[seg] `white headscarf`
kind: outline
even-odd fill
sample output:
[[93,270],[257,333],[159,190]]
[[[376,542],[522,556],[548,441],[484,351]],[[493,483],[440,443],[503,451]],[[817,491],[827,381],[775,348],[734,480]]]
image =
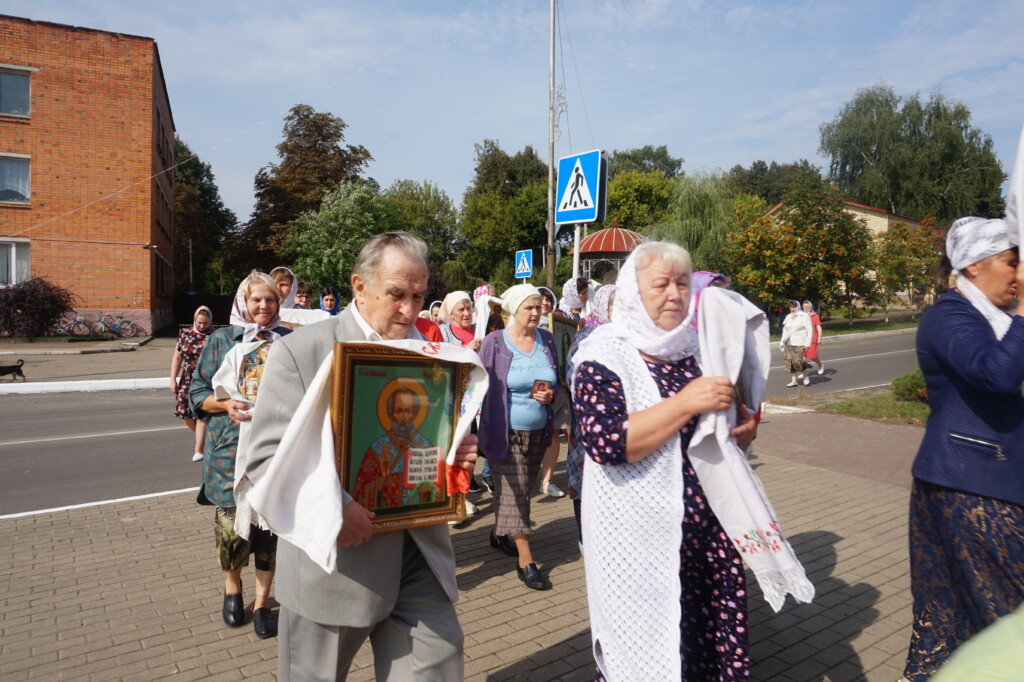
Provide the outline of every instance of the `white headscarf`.
[[615,339],[622,340],[647,355],[664,360],[676,361],[685,357],[698,355],[698,335],[690,323],[694,308],[692,296],[688,303],[687,316],[675,329],[668,331],[658,328],[647,313],[641,300],[636,269],[636,253],[634,252],[626,261],[619,273],[616,283],[617,289],[611,312],[611,322],[595,329],[581,344],[580,352],[590,344],[598,344]]
[[439,314],[439,320],[443,323],[451,323],[451,315],[455,307],[460,303],[464,301],[471,304],[472,302],[469,293],[462,291],[454,291],[447,294],[441,304],[441,308]]
[[987,219],[973,216],[958,219],[951,225],[946,237],[946,251],[953,268],[953,275],[958,275],[968,266],[1012,248],[1008,234],[1006,221],[1002,219]]
[[298,281],[292,271],[288,267],[280,266],[271,270],[270,275],[273,280],[274,273],[281,271],[286,272],[291,278],[291,287],[288,295],[284,300],[280,302],[279,308],[296,308],[295,299],[297,291],[297,287]]
[[253,341],[260,332],[268,332],[270,340],[275,340],[281,336],[273,330],[280,325],[281,321],[279,310],[267,326],[261,326],[256,323],[248,311],[245,292],[249,285],[256,283],[267,285],[273,292],[277,298],[280,307],[280,293],[274,281],[267,274],[254,270],[241,282],[237,290],[232,306],[230,324],[244,327],[243,342],[247,343]]
[[533,285],[524,283],[516,285],[508,289],[501,295],[502,302],[502,308],[508,315],[513,316],[522,304],[528,298],[541,296],[539,289]]
[[558,309],[569,315],[576,315],[573,310],[582,310],[583,304],[580,298],[577,288],[577,277],[572,277],[563,285],[562,292],[562,296],[558,304]]
[[1015,161],[1010,180],[1006,210],[1006,220],[1008,224],[1008,236],[1012,245],[1017,246],[1024,243],[1024,130],[1022,130]]

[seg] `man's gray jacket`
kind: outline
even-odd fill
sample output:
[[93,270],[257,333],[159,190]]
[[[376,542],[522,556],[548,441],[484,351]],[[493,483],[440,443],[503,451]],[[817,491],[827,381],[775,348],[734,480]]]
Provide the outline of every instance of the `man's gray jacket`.
[[[403,543],[406,532],[413,538],[451,602],[458,600],[454,554],[447,525],[442,524],[410,530],[378,533],[368,542],[358,547],[338,548],[336,571],[329,575],[299,549],[282,539],[277,552],[276,596],[282,605],[304,618],[324,625],[362,627],[373,625],[387,617],[397,597],[401,576]],[[255,485],[266,471],[291,418],[322,363],[332,351],[335,342],[365,342],[366,338],[349,307],[334,318],[303,327],[275,342],[267,363],[255,409],[250,436],[250,453],[246,473]],[[349,492],[342,490],[345,505],[352,501]],[[414,329],[412,338],[423,339]]]

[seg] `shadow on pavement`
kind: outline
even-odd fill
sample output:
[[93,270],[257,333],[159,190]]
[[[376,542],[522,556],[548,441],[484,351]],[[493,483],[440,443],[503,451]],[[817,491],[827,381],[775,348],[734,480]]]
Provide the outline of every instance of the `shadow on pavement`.
[[772,679],[784,672],[792,679],[839,682],[865,679],[865,670],[852,643],[859,633],[880,615],[874,607],[881,593],[868,583],[849,584],[833,576],[836,564],[835,544],[843,538],[833,532],[811,531],[792,536],[789,540],[815,587],[816,595],[813,604],[795,604],[790,598],[781,612],[776,615],[764,600],[752,576],[748,573],[752,605],[759,604],[750,614],[752,679]]

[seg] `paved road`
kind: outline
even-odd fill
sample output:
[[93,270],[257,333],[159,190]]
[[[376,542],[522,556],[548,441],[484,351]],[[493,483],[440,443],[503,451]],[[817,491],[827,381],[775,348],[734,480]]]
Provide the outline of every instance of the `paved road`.
[[828,341],[820,346],[820,356],[825,364],[825,374],[820,376],[813,372],[810,377],[811,383],[808,387],[786,388],[790,376],[784,370],[783,354],[774,347],[768,386],[766,390],[766,400],[796,395],[801,392],[812,394],[841,391],[887,384],[895,378],[913,370],[918,366],[914,349],[916,329],[906,333],[879,335],[844,340]]
[[104,393],[78,393],[0,397],[0,409],[4,426],[0,435],[0,515],[186,488],[198,485],[200,472],[198,464],[190,461],[193,437],[181,421],[173,416],[173,399],[166,391],[125,391]]

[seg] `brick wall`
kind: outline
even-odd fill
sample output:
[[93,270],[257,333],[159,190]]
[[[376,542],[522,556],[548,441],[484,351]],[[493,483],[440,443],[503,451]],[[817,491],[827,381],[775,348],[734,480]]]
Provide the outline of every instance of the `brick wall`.
[[[0,63],[39,69],[31,73],[31,111],[28,119],[0,115],[0,151],[31,156],[31,200],[27,206],[0,203],[0,235],[30,238],[31,275],[44,277],[73,291],[80,298],[82,311],[101,311],[126,315],[148,331],[171,321],[173,176],[169,173],[159,174],[173,164],[173,122],[155,41],[146,38],[0,16]],[[154,243],[156,250],[142,248]]]

